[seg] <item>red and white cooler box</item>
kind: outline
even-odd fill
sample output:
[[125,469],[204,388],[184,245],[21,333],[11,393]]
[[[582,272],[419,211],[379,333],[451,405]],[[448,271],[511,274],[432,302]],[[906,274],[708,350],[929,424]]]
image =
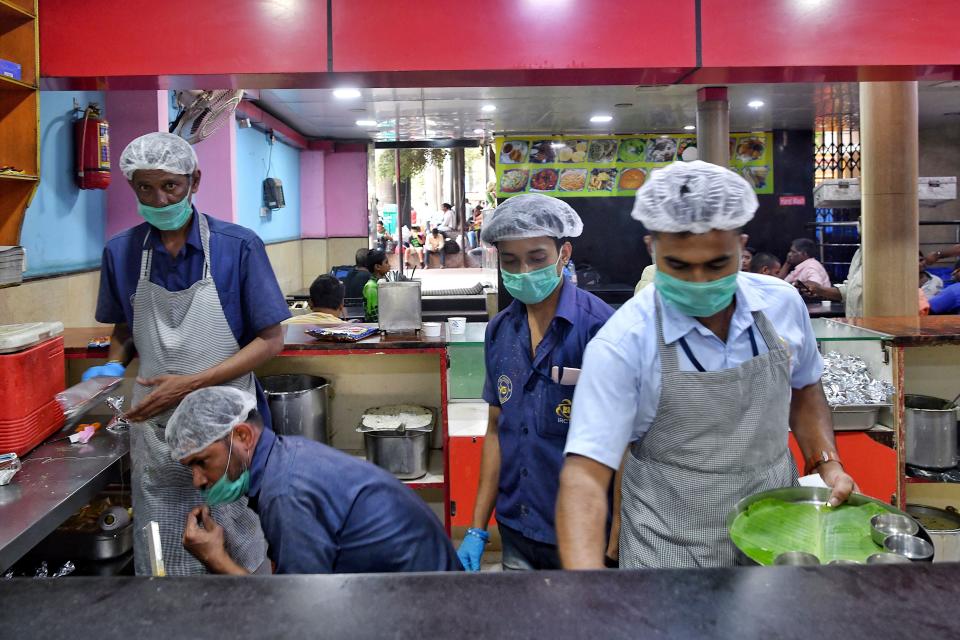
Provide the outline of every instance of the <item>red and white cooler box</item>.
[[14,452],[22,456],[37,446],[64,424],[64,414],[55,396],[65,390],[65,360],[62,322],[43,322],[0,326],[0,453]]

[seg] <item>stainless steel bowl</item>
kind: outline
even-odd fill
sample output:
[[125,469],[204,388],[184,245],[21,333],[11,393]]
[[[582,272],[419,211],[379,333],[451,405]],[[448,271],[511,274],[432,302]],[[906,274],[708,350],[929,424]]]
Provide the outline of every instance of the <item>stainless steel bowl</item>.
[[863,564],[855,560],[843,559],[833,559],[826,564],[831,565],[844,565],[848,566],[853,565],[859,565]]
[[886,550],[915,561],[928,561],[932,559],[934,553],[934,549],[932,544],[921,538],[915,536],[898,533],[889,536],[884,540],[883,545]]
[[821,565],[820,560],[816,555],[805,552],[795,551],[780,553],[774,560],[774,565],[797,566],[806,566]]
[[883,546],[884,541],[888,536],[896,534],[904,534],[915,537],[919,530],[919,525],[914,519],[908,516],[890,513],[874,515],[870,520],[871,526],[871,537],[876,544]]
[[912,561],[903,556],[894,553],[882,552],[871,555],[867,558],[867,565],[882,564],[908,564]]

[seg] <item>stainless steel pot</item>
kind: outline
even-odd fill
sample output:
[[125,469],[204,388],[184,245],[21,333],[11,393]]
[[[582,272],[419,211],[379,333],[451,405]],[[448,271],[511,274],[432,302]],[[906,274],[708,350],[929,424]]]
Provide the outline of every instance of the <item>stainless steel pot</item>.
[[935,562],[960,562],[960,515],[955,508],[949,506],[946,510],[924,505],[908,504],[905,511],[917,520],[928,534],[935,546]]
[[429,458],[429,447],[432,433],[428,431],[394,431],[381,430],[363,432],[367,460],[383,468],[402,480],[411,480],[421,478],[427,474]]
[[957,409],[953,403],[939,398],[920,395],[905,395],[905,454],[907,464],[929,469],[947,469],[957,465]]
[[261,380],[270,409],[274,431],[278,434],[302,436],[326,444],[328,440],[329,430],[329,420],[330,384],[325,378],[303,374],[286,374],[263,377]]

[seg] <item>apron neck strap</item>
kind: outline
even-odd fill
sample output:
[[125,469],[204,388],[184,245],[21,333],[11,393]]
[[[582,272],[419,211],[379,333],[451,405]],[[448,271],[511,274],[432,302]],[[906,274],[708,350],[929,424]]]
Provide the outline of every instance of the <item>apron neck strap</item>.
[[[209,278],[211,273],[210,258],[210,238],[209,225],[205,215],[202,214],[194,208],[194,214],[196,221],[199,225],[199,230],[204,260],[204,268],[203,279]],[[145,236],[142,247],[140,273],[140,280],[149,280],[152,266],[153,256],[153,249],[149,247],[149,241],[153,228],[149,227]]]

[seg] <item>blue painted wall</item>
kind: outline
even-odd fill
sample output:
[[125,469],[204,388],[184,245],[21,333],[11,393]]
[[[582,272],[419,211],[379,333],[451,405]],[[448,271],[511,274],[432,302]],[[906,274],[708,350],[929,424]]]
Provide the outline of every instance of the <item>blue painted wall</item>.
[[262,202],[262,182],[267,176],[268,160],[271,148],[266,134],[253,128],[238,129],[237,142],[237,158],[238,222],[256,232],[265,243],[300,239],[300,151],[278,141],[274,143],[269,177],[278,178],[282,181],[286,206],[271,213],[266,217],[261,218],[260,213]]
[[104,103],[103,92],[41,91],[40,95],[41,179],[37,193],[26,214],[20,240],[27,250],[27,277],[94,268],[100,265],[105,232],[105,192],[101,190],[79,190],[74,183],[75,159],[72,122],[75,116],[72,110],[75,97],[83,108],[89,102]]

